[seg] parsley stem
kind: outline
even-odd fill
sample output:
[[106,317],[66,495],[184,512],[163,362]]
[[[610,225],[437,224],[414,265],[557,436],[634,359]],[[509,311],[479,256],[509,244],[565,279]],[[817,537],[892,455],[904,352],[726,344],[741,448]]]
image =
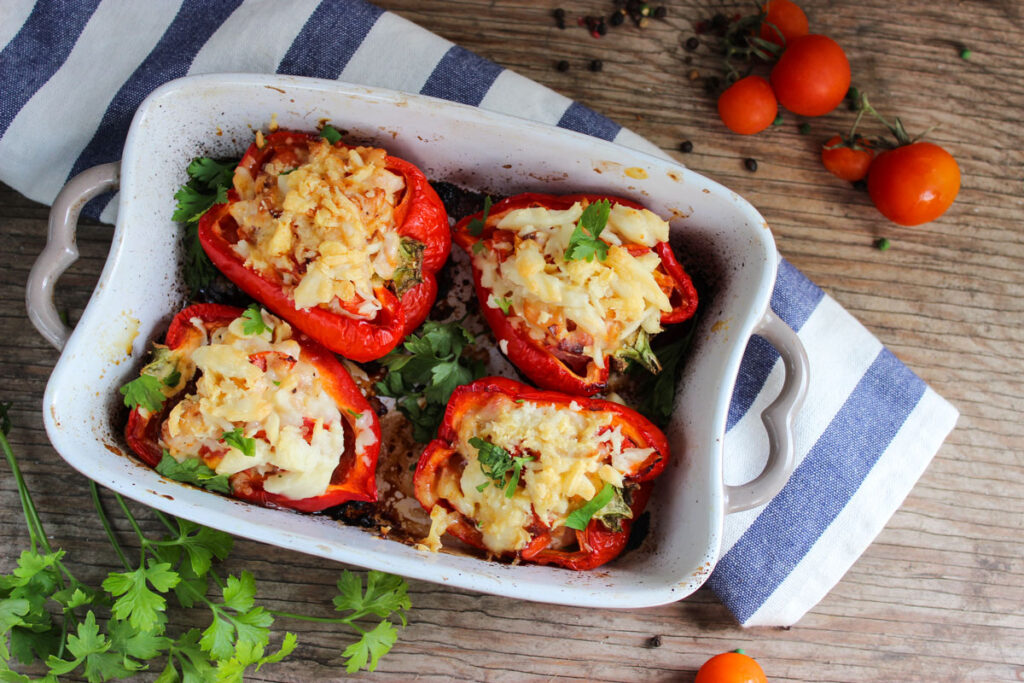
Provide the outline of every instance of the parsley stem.
[[157,518],[161,521],[171,534],[176,534],[180,536],[180,530],[173,525],[172,524],[169,519],[168,516],[159,510],[153,508],[153,512],[156,514]]
[[48,554],[52,552],[40,519],[30,495],[25,481],[6,435],[0,430],[0,443],[15,479],[23,512],[30,538],[31,548],[34,553],[37,549],[37,544],[43,547]]
[[123,497],[119,494],[115,492],[115,498],[125,515],[140,541],[140,567],[145,566],[145,559],[148,541],[137,522],[137,520],[128,507]]
[[122,549],[103,507],[99,492],[99,488],[94,481],[90,481],[90,489],[94,507],[110,542],[124,567],[130,572],[134,569],[130,564]]
[[269,609],[266,611],[275,617],[286,618],[318,623],[342,623],[350,626],[358,631],[362,634],[363,631],[351,623],[355,616],[333,618],[331,617],[317,617],[295,613]]

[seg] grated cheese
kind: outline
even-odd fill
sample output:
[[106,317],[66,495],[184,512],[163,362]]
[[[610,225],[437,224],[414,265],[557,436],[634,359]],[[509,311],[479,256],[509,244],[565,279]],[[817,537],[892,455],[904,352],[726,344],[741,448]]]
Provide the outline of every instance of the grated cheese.
[[300,310],[323,305],[340,314],[371,320],[382,307],[373,291],[391,280],[402,260],[393,211],[406,187],[403,178],[386,169],[386,153],[383,149],[334,147],[322,139],[310,145],[307,157],[296,166],[275,159],[265,164],[254,179],[246,168],[237,168],[233,183],[240,200],[232,204],[229,212],[239,225],[239,240],[233,248],[247,266],[281,281]]
[[[292,338],[290,325],[265,312],[261,313],[268,329],[256,335],[246,335],[241,317],[207,335],[200,321],[192,321],[203,330],[203,335],[192,335],[189,343],[171,352],[180,356],[179,367],[200,371],[194,390],[175,405],[163,424],[159,444],[179,461],[197,457],[201,453],[222,454],[214,469],[217,473],[230,475],[252,468],[267,476],[262,486],[268,492],[299,500],[324,493],[345,447],[345,427],[338,406],[326,392],[316,367],[300,358],[300,345]],[[254,440],[254,455],[249,456],[224,442],[223,434],[241,427],[243,436]],[[368,440],[361,435],[355,444],[358,456],[376,439],[371,433]],[[265,370],[251,360],[257,353],[265,360]]]
[[565,260],[564,254],[585,206],[578,202],[565,211],[533,207],[510,211],[499,219],[495,229],[511,233],[511,250],[488,249],[474,255],[474,263],[481,272],[481,284],[492,292],[485,305],[496,309],[498,300],[512,300],[510,310],[532,338],[545,343],[551,336],[571,338],[598,367],[604,367],[605,355],[614,353],[640,330],[652,335],[661,331],[661,315],[672,310],[670,301],[654,276],[662,262],[654,251],[633,255],[625,245],[633,244],[651,247],[668,239],[669,224],[652,212],[613,204],[601,239],[610,244],[606,261]]

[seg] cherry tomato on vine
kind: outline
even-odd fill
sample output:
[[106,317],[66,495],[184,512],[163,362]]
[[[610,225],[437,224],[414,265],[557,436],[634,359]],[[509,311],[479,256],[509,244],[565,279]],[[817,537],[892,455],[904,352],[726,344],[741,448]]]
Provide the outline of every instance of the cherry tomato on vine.
[[767,679],[761,666],[752,658],[739,652],[726,652],[713,657],[703,664],[697,674],[695,683],[767,683]]
[[835,135],[823,145],[821,155],[823,165],[830,173],[843,180],[854,182],[862,179],[867,176],[871,164],[874,157],[874,150],[870,149],[870,143],[866,140],[858,138],[856,144],[856,149],[849,146],[839,146],[844,141],[841,135]]
[[840,104],[846,95],[851,81],[850,65],[842,48],[832,39],[822,35],[810,34],[791,40],[771,72],[771,85],[780,104],[791,112],[805,116],[818,116],[826,114]]
[[950,207],[959,191],[961,179],[960,169],[955,159],[944,148],[929,142],[916,142],[880,153],[871,165],[868,177],[868,192],[873,203],[886,218],[898,224],[908,226],[919,225],[936,219]]
[[[807,35],[809,31],[809,27],[807,17],[801,8],[790,0],[770,0],[763,5],[762,10],[765,14],[759,37],[778,45],[784,45],[783,37],[787,43],[795,38]],[[779,33],[783,34],[781,39]]]
[[717,106],[721,120],[731,131],[742,134],[755,134],[770,126],[777,116],[778,108],[776,97],[768,81],[762,77],[751,75],[736,81],[720,95]]

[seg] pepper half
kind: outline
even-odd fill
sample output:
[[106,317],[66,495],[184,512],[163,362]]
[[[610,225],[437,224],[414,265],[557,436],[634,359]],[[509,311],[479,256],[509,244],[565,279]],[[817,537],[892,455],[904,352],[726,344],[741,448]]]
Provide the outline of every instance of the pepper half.
[[[655,479],[664,468],[669,456],[668,442],[660,430],[633,409],[608,401],[576,397],[556,392],[539,390],[506,378],[490,377],[457,388],[451,397],[437,438],[425,448],[414,475],[415,496],[434,521],[431,534],[435,541],[445,530],[469,545],[500,558],[581,570],[590,570],[617,557],[626,546],[632,524],[644,510]],[[596,492],[601,484],[615,491],[607,504],[574,521],[597,497]],[[563,433],[550,435],[550,449],[538,450],[537,439],[558,424]],[[505,465],[484,459],[485,450],[502,452]],[[595,492],[588,500],[578,494],[584,490]],[[513,547],[501,547],[501,541],[510,539]],[[580,433],[566,434],[565,429],[578,429]]]
[[[373,296],[379,305],[374,318],[368,319],[352,315],[353,302],[335,300],[333,308],[325,305],[298,308],[282,273],[272,270],[258,270],[246,265],[246,259],[233,248],[240,242],[239,225],[231,214],[231,206],[241,200],[237,187],[228,191],[228,202],[214,206],[201,217],[198,229],[200,243],[216,267],[230,280],[261,304],[334,352],[356,361],[363,362],[383,357],[425,320],[437,294],[436,272],[444,265],[450,251],[451,241],[447,214],[441,201],[421,171],[408,161],[388,155],[385,168],[404,179],[404,189],[393,211],[395,227],[410,266],[397,270],[393,281],[374,287]],[[249,179],[257,179],[268,164],[276,161],[281,168],[295,166],[321,138],[307,133],[280,131],[266,136],[261,145],[254,142],[242,157],[236,170],[236,182],[240,171],[247,173]],[[333,147],[354,149],[338,141]]]
[[[301,334],[291,338],[297,343],[298,357],[292,358],[276,351],[265,351],[249,355],[248,362],[264,373],[274,363],[284,381],[288,381],[287,372],[299,362],[312,366],[321,391],[337,409],[340,419],[336,426],[344,430],[344,446],[323,493],[301,498],[294,498],[265,490],[266,479],[275,475],[275,467],[253,467],[234,472],[229,478],[233,496],[269,507],[287,508],[304,512],[315,512],[349,501],[375,501],[377,497],[375,474],[381,439],[379,424],[374,411],[337,358],[316,342]],[[159,379],[164,398],[160,409],[152,412],[141,406],[131,409],[125,432],[127,444],[146,464],[155,467],[167,456],[165,447],[161,444],[166,422],[174,409],[196,386],[199,375],[189,353],[177,350],[202,347],[212,334],[238,320],[245,310],[217,304],[197,304],[182,310],[172,320],[163,345],[157,345],[153,360],[142,372]],[[230,449],[226,443],[213,446],[203,445],[194,456],[214,471]],[[312,446],[312,433],[318,428],[315,420],[303,417],[304,440]],[[266,429],[252,436],[266,438]]]
[[[510,254],[509,244],[520,238],[510,231],[497,229],[497,223],[510,212],[520,209],[541,208],[553,211],[564,211],[578,202],[586,206],[602,200],[641,211],[643,206],[625,198],[594,194],[555,195],[528,193],[509,197],[495,204],[487,214],[482,230],[478,227],[484,212],[462,218],[454,228],[454,241],[470,253],[473,263],[474,282],[482,313],[499,342],[500,348],[526,376],[543,388],[590,396],[605,389],[608,380],[610,355],[604,355],[604,362],[599,364],[582,352],[582,345],[571,341],[573,321],[541,339],[531,336],[527,319],[514,307],[495,307],[489,304],[494,292],[482,283],[481,259],[491,250],[503,260]],[[623,243],[624,248],[633,256],[654,252],[661,260],[654,277],[670,301],[671,310],[663,311],[660,320],[662,325],[683,322],[696,313],[697,294],[693,284],[666,241],[660,241],[651,246]],[[653,356],[646,336],[640,339],[632,357],[646,361]],[[647,363],[656,365],[656,360]]]

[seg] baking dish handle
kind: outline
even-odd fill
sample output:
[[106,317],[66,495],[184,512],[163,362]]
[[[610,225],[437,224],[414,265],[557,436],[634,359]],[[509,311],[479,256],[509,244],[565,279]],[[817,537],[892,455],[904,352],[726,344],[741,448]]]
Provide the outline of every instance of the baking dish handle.
[[88,201],[98,195],[119,188],[120,161],[95,166],[78,174],[65,185],[57,196],[50,210],[47,243],[43,251],[36,260],[30,272],[26,287],[26,305],[30,320],[40,334],[58,350],[62,349],[72,329],[60,318],[54,303],[54,288],[57,280],[63,273],[79,256],[76,241],[77,221],[81,210]]
[[764,410],[761,416],[769,437],[769,452],[767,462],[762,472],[753,480],[741,485],[725,487],[726,512],[731,513],[746,510],[766,503],[779,493],[788,480],[795,465],[795,451],[793,435],[793,418],[803,402],[808,386],[809,364],[806,352],[796,333],[769,309],[762,318],[754,332],[774,346],[783,360],[785,375],[783,386],[776,400]]

